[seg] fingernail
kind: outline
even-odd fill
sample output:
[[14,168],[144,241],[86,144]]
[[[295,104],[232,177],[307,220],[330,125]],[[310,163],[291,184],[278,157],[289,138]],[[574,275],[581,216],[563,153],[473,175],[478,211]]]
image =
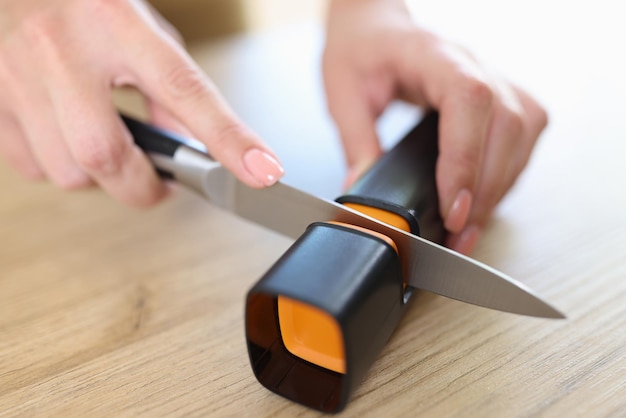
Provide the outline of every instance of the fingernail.
[[476,245],[479,239],[481,234],[481,229],[475,225],[471,225],[466,228],[459,234],[453,236],[448,240],[447,245],[452,249],[458,252],[463,254],[468,255],[472,252]]
[[270,186],[276,183],[284,174],[284,170],[278,161],[273,157],[267,153],[257,148],[254,148],[249,150],[245,153],[243,158],[244,164],[249,173],[265,186]]
[[470,191],[466,189],[462,189],[457,195],[446,217],[444,224],[447,230],[453,233],[460,233],[467,221],[470,213],[472,202],[472,195]]

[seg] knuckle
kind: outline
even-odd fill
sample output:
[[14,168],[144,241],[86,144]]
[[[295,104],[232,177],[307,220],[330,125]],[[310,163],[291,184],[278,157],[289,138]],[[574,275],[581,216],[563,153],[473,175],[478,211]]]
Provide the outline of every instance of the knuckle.
[[[26,61],[22,57],[25,50],[40,61],[34,64],[52,69],[51,68],[66,66],[71,57],[71,49],[70,45],[73,41],[66,31],[67,24],[64,17],[59,14],[52,11],[45,10],[41,10],[29,16],[21,22],[16,34],[18,41],[12,45],[11,55],[15,61],[13,75],[17,75],[23,72],[23,65]],[[31,66],[34,63],[30,61]]]
[[118,141],[113,141],[107,138],[92,138],[87,140],[79,141],[75,151],[75,158],[79,166],[87,172],[99,176],[110,176],[120,171],[127,151],[127,147],[124,142]]
[[466,176],[473,179],[480,170],[481,155],[478,149],[469,147],[456,147],[447,153],[447,155],[442,155],[452,169],[451,172],[455,172],[462,173]]
[[490,85],[485,81],[474,76],[466,75],[460,75],[456,83],[456,87],[460,98],[471,106],[478,108],[488,108],[492,105],[494,98],[494,93]]
[[39,12],[31,14],[28,18],[23,20],[20,27],[20,31],[31,48],[48,48],[52,45],[54,45],[60,41],[63,25],[60,17],[48,11],[43,10]]
[[211,93],[212,89],[206,79],[201,72],[185,63],[181,63],[173,67],[166,72],[163,77],[162,83],[169,95],[174,98],[187,100],[192,99],[197,99]]
[[500,120],[505,131],[512,137],[517,139],[521,137],[524,131],[524,122],[522,114],[516,111],[512,110],[507,110],[498,116]]
[[218,149],[226,149],[232,146],[235,141],[238,142],[238,139],[245,137],[249,137],[250,133],[246,127],[235,121],[229,121],[216,129],[213,135],[212,141],[215,148]]

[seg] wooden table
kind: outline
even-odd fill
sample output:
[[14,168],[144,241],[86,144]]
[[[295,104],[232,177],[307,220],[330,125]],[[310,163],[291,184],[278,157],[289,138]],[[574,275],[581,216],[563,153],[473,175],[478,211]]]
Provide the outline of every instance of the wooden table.
[[[626,151],[626,68],[620,46],[626,34],[615,12],[602,14],[602,19],[566,2],[567,8],[550,10],[543,2],[525,2],[523,11],[492,1],[472,3],[478,11],[491,7],[491,15],[467,20],[444,13],[453,1],[423,8],[421,16],[442,32],[455,36],[538,95],[550,110],[551,123],[524,175],[499,208],[474,256],[526,283],[566,313],[569,319],[560,321],[529,318],[484,309],[425,293],[420,294],[343,414],[347,416],[452,416],[500,417],[517,416],[626,416],[626,198],[624,158]],[[66,193],[47,185],[26,182],[0,164],[0,416],[314,416],[318,414],[267,392],[252,376],[245,347],[243,316],[245,292],[290,245],[289,240],[227,214],[185,191],[154,210],[136,211],[121,206],[97,190]],[[316,25],[310,25],[205,44],[192,49],[196,57],[221,86],[233,106],[280,154],[288,171],[287,182],[331,199],[339,193],[343,172],[341,152],[323,106],[317,65],[322,38]],[[415,109],[398,106],[380,124],[387,144],[415,122]],[[469,5],[454,3],[459,16],[467,16]],[[609,1],[597,1],[593,7],[598,14]]]

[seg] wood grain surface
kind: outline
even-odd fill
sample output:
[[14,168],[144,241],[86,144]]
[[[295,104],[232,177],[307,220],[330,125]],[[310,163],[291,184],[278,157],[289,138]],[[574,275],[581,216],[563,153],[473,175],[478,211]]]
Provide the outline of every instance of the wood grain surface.
[[[564,15],[555,7],[531,0],[512,18],[498,2],[480,1],[472,7],[492,9],[508,23],[485,17],[470,21],[445,15],[452,3],[463,16],[463,3],[447,1],[424,9],[422,17],[443,33],[463,38],[469,46],[539,96],[550,112],[551,122],[524,174],[497,211],[474,256],[524,282],[567,314],[567,320],[544,320],[491,311],[421,292],[341,416],[510,417],[626,417],[626,187],[626,91],[624,58],[618,47],[626,35],[606,1],[598,1],[593,11],[569,4]],[[253,378],[245,347],[243,315],[245,293],[289,246],[291,241],[224,212],[184,190],[156,209],[141,211],[125,208],[96,189],[65,193],[46,183],[28,183],[0,164],[0,416],[316,416],[320,415],[268,392]],[[337,138],[324,109],[318,67],[322,36],[317,26],[301,25],[267,34],[255,34],[194,46],[194,57],[218,83],[237,112],[275,148],[287,167],[287,182],[328,198],[338,194],[344,170]],[[416,111],[400,106],[385,116],[380,128],[389,143],[416,120]],[[583,21],[595,30],[578,31]]]

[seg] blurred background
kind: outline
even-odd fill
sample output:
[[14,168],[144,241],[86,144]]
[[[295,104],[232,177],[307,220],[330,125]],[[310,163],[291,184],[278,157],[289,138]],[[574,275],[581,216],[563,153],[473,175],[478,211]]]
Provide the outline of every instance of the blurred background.
[[258,31],[279,26],[317,19],[322,19],[327,2],[322,0],[176,0],[150,0],[151,4],[179,30],[185,39],[190,44],[212,38],[231,35],[236,33]]
[[[526,89],[546,107],[551,120],[523,177],[539,173],[563,180],[562,162],[564,158],[578,159],[580,167],[590,153],[611,151],[620,141],[613,141],[603,149],[596,144],[600,139],[624,138],[626,111],[626,55],[622,52],[626,32],[619,3],[613,0],[597,0],[592,3],[561,0],[529,0],[522,2],[491,0],[441,0],[428,2],[421,0],[405,0],[418,23],[465,47],[490,70]],[[345,168],[337,135],[326,111],[320,71],[320,59],[324,42],[323,20],[329,0],[149,0],[181,32],[193,56],[213,80],[237,114],[269,144],[281,158],[288,174],[284,180],[288,183],[324,197],[333,198],[338,195]],[[379,134],[385,147],[390,146],[416,120],[415,109],[399,104],[385,114],[379,124]],[[541,160],[550,150],[562,159],[558,162]],[[558,187],[570,187],[564,180]],[[541,166],[542,170],[534,171],[532,166]]]

